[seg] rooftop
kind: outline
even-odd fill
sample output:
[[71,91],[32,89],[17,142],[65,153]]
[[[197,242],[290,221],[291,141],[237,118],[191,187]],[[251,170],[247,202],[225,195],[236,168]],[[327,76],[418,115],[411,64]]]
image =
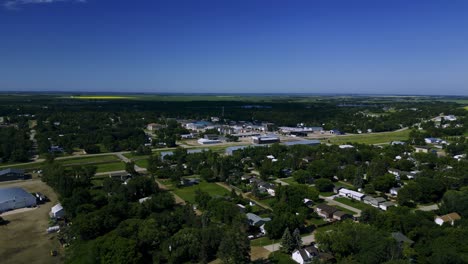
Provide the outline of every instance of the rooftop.
[[29,193],[24,190],[24,189],[17,187],[12,187],[10,188],[1,188],[0,191],[0,203],[6,201],[7,201],[18,198],[25,197],[34,197]]

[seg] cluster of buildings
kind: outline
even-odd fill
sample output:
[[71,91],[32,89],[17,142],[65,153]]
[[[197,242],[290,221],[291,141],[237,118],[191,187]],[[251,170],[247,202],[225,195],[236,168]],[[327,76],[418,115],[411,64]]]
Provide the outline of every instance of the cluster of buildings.
[[316,206],[315,211],[318,215],[328,221],[339,221],[347,219],[351,219],[354,217],[353,216],[342,211],[332,206],[325,204],[321,204]]
[[351,190],[341,187],[335,187],[334,190],[338,195],[339,196],[344,197],[358,201],[363,202],[372,206],[380,209],[385,211],[389,209],[389,208],[397,205],[394,202],[388,201],[384,198],[380,197],[375,197]]

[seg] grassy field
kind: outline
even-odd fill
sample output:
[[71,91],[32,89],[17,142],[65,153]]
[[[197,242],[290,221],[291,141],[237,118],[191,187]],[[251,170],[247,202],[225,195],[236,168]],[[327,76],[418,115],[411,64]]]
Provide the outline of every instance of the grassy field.
[[222,187],[216,184],[217,183],[200,182],[200,184],[188,187],[184,187],[175,189],[172,191],[186,201],[190,202],[191,203],[195,203],[195,191],[199,189],[208,193],[212,196],[221,196],[228,195],[229,191]]
[[31,163],[23,164],[7,165],[3,168],[11,168],[27,170],[32,170],[42,168],[40,167],[44,164],[41,162],[37,162],[39,163]]
[[410,131],[409,129],[401,131],[393,132],[386,132],[366,134],[346,135],[333,137],[329,139],[330,143],[337,144],[353,143],[372,144],[377,144],[388,143],[392,141],[399,141],[408,140]]
[[[355,208],[358,209],[363,210],[369,208],[373,208],[372,206],[365,204],[361,202],[357,201],[342,197],[338,197],[338,198],[333,199],[339,202]],[[354,214],[354,212],[351,213]]]
[[118,171],[125,170],[125,163],[121,162],[110,162],[112,163],[108,163],[96,164],[97,170],[96,172],[99,173],[115,171]]
[[58,162],[65,166],[75,165],[84,164],[100,163],[121,161],[120,160],[117,156],[113,155],[103,155],[103,156],[83,157],[72,158],[68,159],[58,160],[56,161]]
[[[50,201],[34,209],[7,215],[2,215],[2,217],[11,222],[4,226],[0,226],[0,249],[1,263],[7,264],[26,263],[50,263],[52,264],[64,262],[63,251],[57,239],[55,238],[56,234],[47,234],[46,230],[49,225],[49,218],[48,214],[51,208],[57,201],[57,197],[53,190],[39,179],[23,181],[9,183],[0,183],[0,187],[20,187],[29,192],[40,192],[46,195]],[[50,250],[57,250],[60,256],[54,257],[50,256]]]
[[135,163],[137,166],[144,168],[147,168],[148,166],[148,160],[146,159],[139,159],[141,160],[136,160]]
[[277,243],[280,241],[278,240],[274,241],[270,239],[266,236],[263,237],[251,240],[250,244],[252,245],[250,246],[264,246],[272,244]]
[[127,99],[125,100],[131,99],[135,99],[138,97],[132,96],[121,96],[103,95],[95,95],[97,96],[91,95],[85,95],[83,96],[70,96],[70,98],[74,99],[93,100],[118,100]]
[[282,181],[287,183],[291,185],[295,185],[300,184],[293,179],[295,178],[290,177],[289,178],[285,178],[279,179]]
[[279,251],[275,251],[277,252],[272,252],[269,257],[269,261],[270,259],[271,263],[284,264],[298,264],[293,260],[292,260],[291,256],[288,254],[283,253]]

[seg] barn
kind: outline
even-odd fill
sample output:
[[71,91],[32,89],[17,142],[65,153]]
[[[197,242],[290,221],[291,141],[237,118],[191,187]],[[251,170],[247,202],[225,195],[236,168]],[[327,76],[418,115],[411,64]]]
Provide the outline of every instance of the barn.
[[16,187],[10,188],[0,188],[0,213],[7,211],[21,208],[28,207],[36,206],[36,197],[25,191],[24,189]]
[[3,181],[22,180],[26,179],[25,178],[25,175],[23,170],[15,169],[8,168],[0,171],[0,182]]

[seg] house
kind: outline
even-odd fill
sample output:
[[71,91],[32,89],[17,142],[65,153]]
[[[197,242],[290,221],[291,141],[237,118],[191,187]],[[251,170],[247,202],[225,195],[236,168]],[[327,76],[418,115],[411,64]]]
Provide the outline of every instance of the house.
[[64,217],[65,215],[65,211],[61,204],[59,203],[57,204],[51,208],[51,210],[49,214],[51,218],[59,219]]
[[414,243],[414,241],[413,241],[404,235],[400,232],[395,232],[391,233],[392,237],[397,241],[400,246],[406,243],[410,245]]
[[219,140],[220,136],[216,134],[205,134],[204,137],[205,139],[212,140]]
[[141,204],[148,200],[152,199],[151,198],[149,195],[148,197],[144,197],[139,199],[138,202]]
[[365,195],[365,194],[351,190],[345,188],[341,188],[338,192],[338,195],[343,197],[347,197],[355,200],[362,201],[362,200]]
[[393,196],[397,196],[399,191],[401,188],[399,187],[394,187],[390,189],[390,194]]
[[37,205],[36,197],[31,194],[27,192],[23,189],[18,187],[13,187],[9,188],[0,188],[0,213],[11,210],[28,207],[32,207]]
[[363,202],[372,206],[379,208],[379,205],[385,202],[387,200],[382,197],[375,197],[375,198],[371,196],[366,196],[363,198]]
[[352,219],[353,217],[353,216],[342,211],[335,211],[333,214],[333,219],[336,220],[340,221],[343,220],[348,219]]
[[215,144],[221,143],[221,140],[218,139],[214,140],[207,139],[203,138],[199,138],[197,142],[202,145]]
[[402,141],[393,141],[392,140],[391,145],[405,145],[406,143]]
[[446,144],[446,141],[441,140],[443,139],[437,138],[425,138],[425,143],[428,144]]
[[415,146],[415,152],[418,153],[428,153],[430,149],[429,147],[423,146]]
[[311,207],[312,207],[314,203],[313,202],[312,200],[305,198],[304,197],[304,201],[303,199],[305,205],[310,208]]
[[338,209],[334,207],[330,206],[326,204],[319,204],[315,209],[316,213],[323,218],[328,219],[332,219],[333,217],[333,213],[334,213],[339,210]]
[[338,186],[334,186],[333,191],[335,193],[339,193],[339,190],[343,188],[344,187]]
[[382,209],[382,210],[386,211],[391,207],[396,206],[396,204],[392,202],[388,201],[386,202],[382,202],[384,203],[379,204],[378,208]]
[[354,148],[354,146],[347,144],[343,145],[339,145],[339,148],[342,149],[349,149]]
[[130,178],[132,178],[132,175],[126,172],[113,172],[115,173],[111,173],[110,172],[109,177],[116,180],[124,181]]
[[183,178],[180,182],[181,185],[184,186],[188,187],[189,186],[198,185],[200,181],[199,179],[193,178]]
[[252,142],[255,144],[269,144],[278,143],[280,142],[280,138],[274,135],[269,135],[271,136],[253,136],[252,138]]
[[440,216],[437,216],[434,221],[437,225],[441,226],[446,223],[448,223],[453,226],[455,221],[460,220],[461,218],[461,217],[458,213],[454,212],[444,215]]
[[181,135],[181,139],[192,139],[196,138],[197,134],[193,133],[188,133],[190,134],[183,134]]
[[53,153],[58,152],[64,152],[64,149],[62,147],[58,146],[52,146],[49,148],[49,152]]
[[339,130],[335,129],[333,129],[329,131],[330,134],[339,135],[344,135],[344,133]]
[[164,127],[163,126],[159,124],[153,123],[151,123],[147,125],[147,130],[151,131],[155,131],[160,129]]
[[312,259],[317,257],[319,256],[319,252],[317,248],[313,246],[309,246],[301,249],[297,249],[292,253],[291,258],[296,262],[300,264],[311,263]]
[[0,171],[0,182],[5,181],[19,180],[23,180],[25,179],[25,175],[23,170],[15,169],[8,168]]
[[247,213],[246,215],[248,220],[249,225],[259,227],[261,231],[261,233],[266,234],[266,232],[264,228],[265,223],[271,221],[271,218],[263,218],[255,214],[251,213]]
[[443,119],[447,121],[455,121],[457,120],[456,116],[452,115],[446,115],[448,116],[443,116]]

